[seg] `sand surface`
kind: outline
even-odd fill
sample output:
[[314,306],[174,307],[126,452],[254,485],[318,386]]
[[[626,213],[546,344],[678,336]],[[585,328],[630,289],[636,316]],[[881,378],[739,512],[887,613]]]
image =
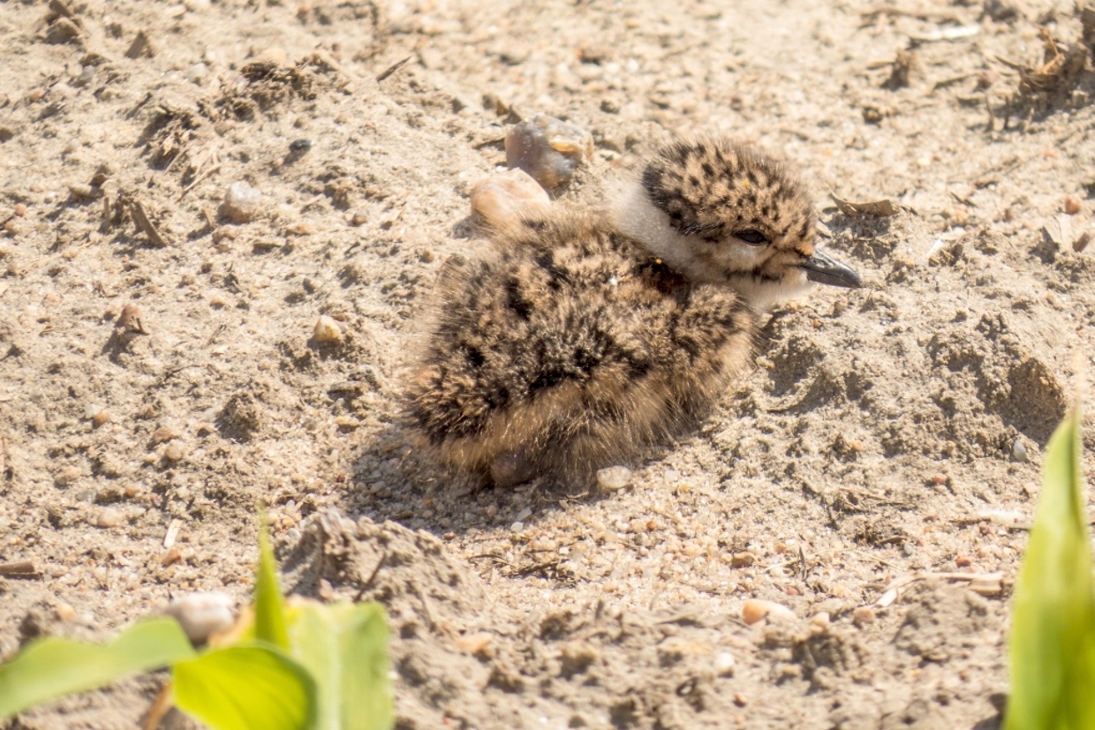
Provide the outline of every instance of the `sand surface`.
[[[1006,678],[1008,604],[1038,492],[1041,452],[1095,351],[1095,246],[1082,250],[1095,204],[1095,73],[1072,2],[765,2],[243,2],[89,2],[0,3],[0,564],[31,562],[34,574],[0,577],[0,656],[42,632],[100,639],[185,592],[220,590],[246,601],[252,581],[258,503],[267,503],[288,589],[311,596],[378,598],[390,611],[399,728],[994,728]],[[864,290],[823,289],[774,311],[757,345],[756,366],[699,432],[635,464],[630,486],[611,493],[542,486],[477,491],[417,458],[400,423],[401,377],[428,324],[432,285],[446,258],[485,246],[468,212],[471,185],[503,164],[507,125],[540,112],[566,119],[593,134],[596,153],[555,204],[596,204],[607,180],[676,133],[721,132],[761,145],[799,164],[827,226],[821,243],[864,275]],[[148,675],[32,710],[11,728],[133,728],[163,681]],[[247,222],[232,222],[220,208],[231,185],[242,182],[259,195]],[[746,626],[741,607],[752,597],[781,603],[796,617]],[[894,203],[890,217],[841,212],[830,198]],[[311,338],[318,316],[333,317],[345,337],[334,345]],[[1060,60],[1048,67],[1041,27],[1059,44]],[[1095,429],[1088,428],[1083,459],[1092,473]]]

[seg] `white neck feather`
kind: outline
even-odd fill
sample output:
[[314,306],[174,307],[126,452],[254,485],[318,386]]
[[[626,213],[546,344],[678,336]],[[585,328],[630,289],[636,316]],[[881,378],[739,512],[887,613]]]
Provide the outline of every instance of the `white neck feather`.
[[648,250],[667,264],[694,281],[701,282],[718,283],[705,264],[691,253],[692,248],[686,238],[672,228],[667,215],[651,201],[645,188],[640,181],[628,181],[615,191],[610,200],[611,212],[616,230],[640,243]]
[[671,226],[667,215],[653,203],[640,181],[632,180],[621,184],[610,195],[610,210],[616,230],[640,243],[653,254],[694,282],[719,284],[731,287],[757,312],[764,312],[780,302],[805,293],[814,287],[801,269],[791,273],[778,282],[761,282],[747,275],[727,279],[719,272],[713,272],[710,266],[695,255],[690,241]]

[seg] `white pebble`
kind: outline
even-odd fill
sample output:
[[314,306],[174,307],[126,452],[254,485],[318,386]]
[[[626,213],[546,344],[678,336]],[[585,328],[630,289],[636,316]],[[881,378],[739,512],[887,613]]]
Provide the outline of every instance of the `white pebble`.
[[1020,437],[1016,437],[1012,445],[1012,454],[1014,461],[1023,462],[1027,461],[1027,450]]
[[198,63],[191,66],[187,71],[185,77],[187,81],[199,85],[203,84],[208,74],[208,67],[203,63]]
[[95,525],[101,528],[108,528],[120,526],[124,520],[124,516],[121,511],[112,507],[105,507],[96,515]]
[[734,655],[727,651],[721,651],[716,654],[714,661],[714,669],[716,676],[723,677],[727,677],[732,676],[734,672],[735,660]]
[[500,228],[518,223],[522,220],[543,217],[549,210],[551,201],[546,191],[524,170],[515,168],[502,173],[495,174],[478,182],[472,189],[471,202],[473,210],[481,215],[494,226]]
[[316,322],[314,329],[313,336],[316,342],[324,343],[337,342],[341,340],[343,335],[340,327],[334,319],[325,315],[321,315]]
[[244,181],[237,181],[230,186],[226,194],[222,208],[223,214],[232,222],[241,224],[249,222],[259,215],[262,203],[262,194],[257,190]]
[[630,482],[632,477],[632,473],[628,468],[621,466],[614,466],[599,470],[596,475],[597,483],[602,489],[610,491],[615,491],[626,487]]
[[235,602],[231,596],[220,592],[187,594],[171,601],[164,613],[175,618],[179,622],[190,641],[195,644],[205,643],[212,634],[225,631],[233,625],[234,619],[232,608]]
[[746,624],[752,625],[765,618],[769,620],[792,621],[797,618],[792,610],[781,604],[761,599],[750,599],[745,601],[742,607],[742,618]]

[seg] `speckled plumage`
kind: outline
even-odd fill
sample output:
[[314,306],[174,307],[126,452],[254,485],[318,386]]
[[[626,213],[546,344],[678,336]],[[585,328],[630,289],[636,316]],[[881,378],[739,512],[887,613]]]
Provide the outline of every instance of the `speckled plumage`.
[[754,151],[716,138],[670,146],[647,165],[641,179],[618,195],[614,215],[597,215],[556,208],[545,217],[497,232],[491,253],[475,260],[450,259],[439,281],[439,318],[408,389],[410,416],[444,461],[479,474],[498,484],[511,484],[546,472],[568,480],[587,478],[595,469],[629,459],[645,446],[686,431],[707,416],[719,397],[748,364],[759,311],[771,300],[805,287],[809,262],[814,262],[814,211],[800,185],[778,165]]

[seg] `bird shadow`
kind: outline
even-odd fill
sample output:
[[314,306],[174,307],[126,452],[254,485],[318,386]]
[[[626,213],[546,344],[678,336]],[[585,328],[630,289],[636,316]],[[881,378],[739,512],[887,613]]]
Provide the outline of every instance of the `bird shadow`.
[[[535,514],[539,516],[582,502],[594,502],[611,496],[610,492],[599,489],[591,476],[587,483],[567,483],[551,476],[541,476],[522,483],[503,487],[491,485],[483,477],[441,464],[410,423],[399,421],[384,426],[357,455],[343,505],[351,517],[367,517],[375,522],[392,520],[412,529],[422,529],[439,536],[451,536],[506,528]],[[654,450],[642,461],[635,459],[635,467],[669,450],[665,447]]]

